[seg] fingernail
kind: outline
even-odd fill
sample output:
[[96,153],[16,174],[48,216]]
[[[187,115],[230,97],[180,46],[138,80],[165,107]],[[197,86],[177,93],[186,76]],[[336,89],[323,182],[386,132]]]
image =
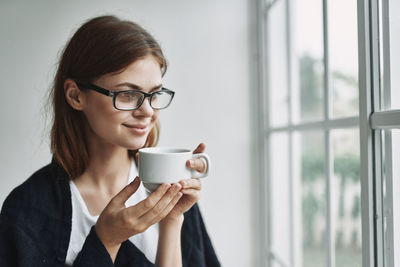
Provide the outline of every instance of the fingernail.
[[177,184],[174,184],[174,188],[177,190],[178,190],[182,187],[181,186],[179,183],[175,183]]
[[190,160],[189,163],[190,161],[190,166],[193,167],[194,167],[194,163],[195,165],[194,160]]

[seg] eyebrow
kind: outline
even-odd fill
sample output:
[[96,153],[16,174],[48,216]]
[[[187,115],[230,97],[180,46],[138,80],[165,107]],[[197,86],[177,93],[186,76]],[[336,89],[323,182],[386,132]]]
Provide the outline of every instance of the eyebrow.
[[[123,86],[125,86],[129,87],[135,90],[138,90],[143,91],[143,88],[135,84],[130,83],[126,82],[125,83],[121,83],[114,86],[116,87]],[[160,85],[157,85],[151,88],[150,91],[151,92],[162,87],[162,84],[158,84]]]

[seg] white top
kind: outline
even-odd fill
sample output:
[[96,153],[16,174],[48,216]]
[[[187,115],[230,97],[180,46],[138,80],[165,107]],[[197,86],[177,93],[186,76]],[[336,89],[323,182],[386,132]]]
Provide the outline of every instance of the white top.
[[[73,181],[71,179],[70,185],[72,204],[72,226],[70,240],[66,260],[66,266],[72,266],[73,263],[81,249],[91,228],[96,222],[99,216],[91,216],[87,207],[78,189]],[[130,237],[129,239],[138,249],[144,253],[148,260],[155,264],[159,232],[158,231],[158,223],[151,226],[144,232]],[[144,199],[148,197],[149,194],[141,183],[138,189],[126,202],[126,207],[132,206]],[[135,162],[133,160],[129,172],[128,183],[132,182],[137,175],[137,170]]]

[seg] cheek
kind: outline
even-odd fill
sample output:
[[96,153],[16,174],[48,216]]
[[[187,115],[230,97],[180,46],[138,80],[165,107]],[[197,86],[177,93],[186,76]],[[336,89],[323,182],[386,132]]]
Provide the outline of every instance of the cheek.
[[115,127],[116,125],[115,119],[112,118],[112,116],[106,116],[106,114],[96,114],[88,113],[90,114],[86,114],[89,126],[94,133],[99,136],[105,137],[109,134],[115,134],[115,131],[121,131]]
[[114,128],[113,125],[117,125],[120,121],[123,114],[121,114],[113,108],[112,104],[104,101],[100,101],[96,103],[92,102],[84,112],[90,126],[94,132],[104,131],[105,130],[109,131],[110,129]]
[[154,111],[154,112],[152,116],[151,117],[151,127],[152,129],[155,125],[158,119],[159,116],[159,112],[161,111],[155,110]]
[[154,109],[153,114],[151,118],[152,123],[155,123],[157,120],[159,116],[159,112],[161,112],[159,110],[155,110]]

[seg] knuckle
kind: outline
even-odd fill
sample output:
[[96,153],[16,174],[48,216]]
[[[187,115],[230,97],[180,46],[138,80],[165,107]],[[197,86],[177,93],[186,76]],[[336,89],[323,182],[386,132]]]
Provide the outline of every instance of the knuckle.
[[133,228],[132,226],[133,231],[136,233],[141,233],[145,231],[144,226],[141,224],[136,224],[136,226],[135,224]]
[[136,225],[136,221],[135,219],[130,217],[129,214],[125,213],[123,213],[122,216],[122,226],[127,229],[135,229]]
[[151,209],[154,205],[155,204],[153,200],[151,198],[147,198],[144,202],[144,205],[145,209]]
[[149,227],[143,224],[141,224],[137,226],[137,231],[138,233],[142,233],[146,231],[148,228]]

